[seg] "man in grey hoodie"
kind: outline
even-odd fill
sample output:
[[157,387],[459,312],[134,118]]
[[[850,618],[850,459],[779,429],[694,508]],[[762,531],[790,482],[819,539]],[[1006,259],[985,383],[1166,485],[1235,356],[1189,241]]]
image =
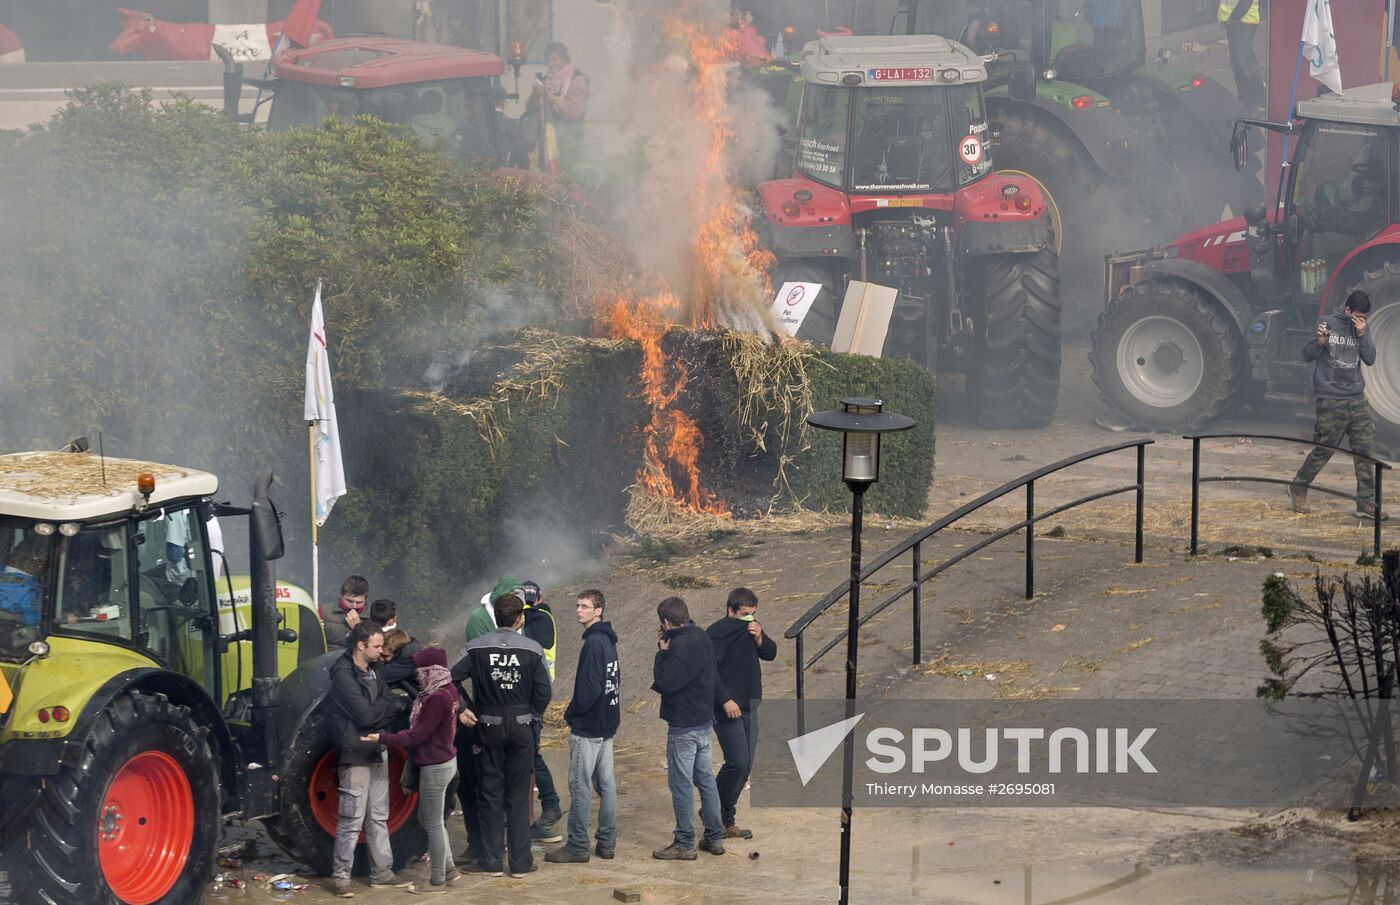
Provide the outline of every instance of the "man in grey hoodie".
[[[1375,433],[1373,418],[1365,396],[1365,383],[1360,365],[1374,366],[1377,352],[1367,328],[1367,317],[1372,307],[1368,293],[1358,289],[1351,292],[1341,313],[1326,316],[1317,323],[1315,340],[1310,340],[1303,350],[1304,359],[1314,362],[1313,388],[1316,399],[1316,418],[1313,434],[1313,441],[1338,447],[1344,438],[1349,439],[1352,452],[1374,457]],[[1332,456],[1333,450],[1319,446],[1309,453],[1288,489],[1292,509],[1303,514],[1311,511],[1307,501],[1308,487]],[[1357,517],[1370,519],[1376,516],[1372,465],[1356,458],[1354,462],[1357,485]]]

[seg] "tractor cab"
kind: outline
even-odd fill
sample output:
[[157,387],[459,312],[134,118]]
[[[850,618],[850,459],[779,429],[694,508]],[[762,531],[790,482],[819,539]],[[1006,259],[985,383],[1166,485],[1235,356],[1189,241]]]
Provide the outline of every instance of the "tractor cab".
[[983,62],[965,48],[947,41],[895,37],[883,39],[829,38],[807,45],[802,61],[804,84],[798,128],[796,171],[816,183],[853,194],[948,193],[978,180],[991,171],[991,161],[984,152],[987,125],[980,91],[987,74]]
[[[226,81],[257,84],[271,102],[267,125],[272,132],[319,123],[329,117],[344,119],[365,115],[398,126],[424,144],[457,159],[503,162],[505,154],[501,117],[496,106],[503,96],[499,83],[505,64],[498,56],[462,48],[403,40],[371,37],[330,40],[280,54],[273,65],[275,77],[265,82],[243,78],[239,64],[227,64]],[[226,84],[226,107],[239,96]],[[252,119],[256,111],[241,118]]]

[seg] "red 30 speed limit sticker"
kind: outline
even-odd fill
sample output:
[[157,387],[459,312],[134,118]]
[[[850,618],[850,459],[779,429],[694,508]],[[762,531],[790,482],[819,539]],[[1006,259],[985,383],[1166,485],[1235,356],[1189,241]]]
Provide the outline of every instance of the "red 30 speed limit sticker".
[[980,139],[976,136],[971,135],[962,139],[959,147],[960,155],[965,162],[971,165],[975,165],[982,159],[983,153],[983,145]]

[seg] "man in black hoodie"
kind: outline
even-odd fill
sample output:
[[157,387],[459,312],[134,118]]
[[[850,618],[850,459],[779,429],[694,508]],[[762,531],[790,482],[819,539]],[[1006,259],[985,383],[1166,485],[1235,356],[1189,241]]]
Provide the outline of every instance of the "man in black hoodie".
[[616,842],[616,789],[613,761],[613,737],[620,723],[620,665],[616,647],[617,637],[609,622],[603,621],[605,600],[602,591],[589,588],[577,597],[576,616],[584,631],[574,683],[573,696],[563,716],[572,731],[569,740],[569,785],[571,804],[568,820],[568,841],[566,845],[547,854],[546,860],[553,863],[583,863],[590,859],[588,840],[588,815],[593,787],[598,789],[600,800],[596,853],[603,859],[613,859]]
[[760,661],[774,661],[777,653],[777,646],[756,620],[758,601],[754,592],[745,587],[737,587],[728,594],[727,615],[707,628],[715,653],[717,670],[717,699],[723,703],[715,709],[715,732],[725,759],[716,779],[726,838],[752,838],[751,831],[736,826],[736,805],[748,780],[757,736],[751,706],[762,698],[762,678]]
[[388,728],[398,709],[378,671],[384,638],[379,626],[364,619],[349,630],[345,652],[330,666],[330,704],[337,740],[339,809],[332,868],[333,891],[337,897],[351,897],[350,875],[360,834],[363,828],[371,869],[371,886],[404,886],[392,872],[393,858],[387,826],[388,810],[388,775],[387,752],[376,743],[363,742],[360,737]]
[[[1371,298],[1360,289],[1350,292],[1341,313],[1325,316],[1317,323],[1315,339],[1310,339],[1303,349],[1303,358],[1314,363],[1313,389],[1316,400],[1316,418],[1312,438],[1317,442],[1338,447],[1345,437],[1355,453],[1374,457],[1375,431],[1370,408],[1366,398],[1362,365],[1375,366],[1377,351],[1367,327],[1367,317],[1371,309]],[[1333,455],[1332,450],[1314,446],[1287,489],[1293,511],[1308,514],[1307,493],[1312,481]],[[1373,468],[1362,459],[1353,459],[1357,488],[1357,517],[1369,519],[1376,517]]]
[[671,596],[657,605],[660,626],[652,689],[661,695],[660,717],[668,723],[667,750],[668,778],[677,825],[672,845],[652,851],[657,860],[695,860],[697,856],[694,831],[692,783],[700,794],[704,835],[697,847],[714,855],[724,854],[724,828],[721,821],[719,799],[712,766],[711,730],[714,708],[721,702],[716,699],[716,674],[714,654],[709,635],[692,622],[684,600]]

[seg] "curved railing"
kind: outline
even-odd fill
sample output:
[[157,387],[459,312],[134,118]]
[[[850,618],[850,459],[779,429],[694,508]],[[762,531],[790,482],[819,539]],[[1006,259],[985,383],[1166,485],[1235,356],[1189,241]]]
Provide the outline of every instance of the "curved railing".
[[[1374,469],[1373,555],[1379,559],[1381,552],[1382,497],[1382,473],[1391,469],[1390,465],[1379,459],[1336,446],[1282,435],[1217,432],[1183,436],[1192,442],[1192,480],[1190,538],[1190,552],[1193,557],[1198,553],[1200,484],[1216,482],[1262,483],[1292,486],[1293,480],[1286,479],[1239,475],[1226,475],[1202,477],[1200,473],[1200,455],[1201,441],[1208,439],[1263,439],[1323,448],[1346,454],[1356,460],[1370,463]],[[1344,498],[1351,498],[1355,495],[1324,487],[1312,486],[1309,491]]]
[[[1034,526],[1039,522],[1080,505],[1130,491],[1136,491],[1135,562],[1143,562],[1143,534],[1145,447],[1153,443],[1152,439],[1139,439],[1084,452],[1031,472],[982,495],[914,533],[876,558],[859,573],[862,584],[906,552],[912,552],[912,579],[859,618],[859,625],[864,625],[903,598],[912,595],[912,623],[913,663],[921,662],[921,609],[923,584],[952,566],[999,540],[1021,530],[1025,530],[1025,598],[1030,599],[1034,594]],[[1137,449],[1136,482],[1091,494],[1040,513],[1035,512],[1034,486],[1037,480],[1079,463],[1130,448]],[[1022,487],[1026,490],[1026,518],[984,539],[924,572],[921,568],[921,547],[924,542],[968,515]],[[805,659],[804,633],[820,616],[848,595],[851,583],[845,580],[814,605],[785,631],[784,638],[795,640],[796,678],[796,697],[804,698],[804,672],[847,637],[844,631],[827,643],[809,660]]]

